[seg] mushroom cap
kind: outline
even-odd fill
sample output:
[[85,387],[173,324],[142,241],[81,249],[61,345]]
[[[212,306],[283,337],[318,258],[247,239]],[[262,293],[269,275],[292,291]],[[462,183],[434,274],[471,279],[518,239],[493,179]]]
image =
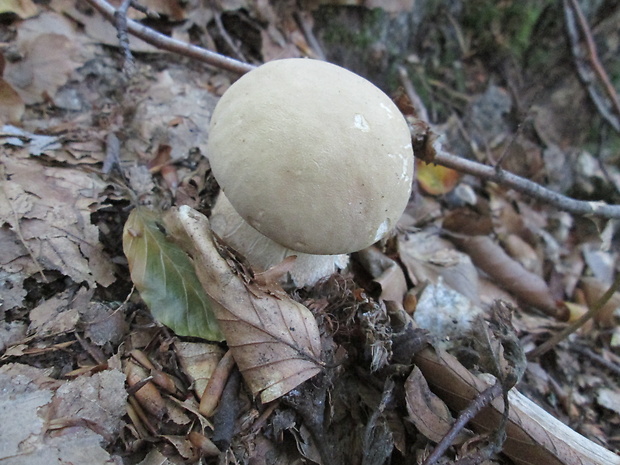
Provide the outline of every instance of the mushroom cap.
[[285,59],[266,63],[243,76],[228,89],[218,103],[212,116],[207,151],[214,176],[239,215],[259,232],[287,248],[310,254],[341,254],[360,250],[383,238],[397,222],[409,199],[413,173],[413,153],[409,129],[400,111],[384,93],[364,78],[333,64],[309,59]]

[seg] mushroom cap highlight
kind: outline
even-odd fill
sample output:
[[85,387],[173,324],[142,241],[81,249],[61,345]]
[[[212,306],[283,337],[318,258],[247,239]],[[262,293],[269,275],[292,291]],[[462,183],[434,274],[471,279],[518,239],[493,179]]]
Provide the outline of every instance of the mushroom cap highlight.
[[310,254],[343,254],[363,249],[384,237],[402,215],[410,195],[413,173],[413,153],[409,129],[403,116],[388,96],[364,78],[333,64],[309,59],[284,59],[269,62],[244,75],[226,91],[216,106],[211,120],[207,150],[213,174],[235,209],[244,220],[264,235],[287,248]]

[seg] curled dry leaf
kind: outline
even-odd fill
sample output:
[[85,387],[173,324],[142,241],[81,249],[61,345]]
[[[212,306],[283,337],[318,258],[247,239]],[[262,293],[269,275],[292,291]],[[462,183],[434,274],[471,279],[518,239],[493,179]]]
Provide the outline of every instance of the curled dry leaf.
[[80,50],[77,45],[79,41],[71,22],[62,16],[52,12],[45,12],[22,23],[18,29],[17,46],[22,57],[20,61],[7,64],[5,78],[20,95],[26,104],[31,104],[43,102],[47,99],[53,99],[59,88],[66,83],[72,72],[80,66],[85,60],[79,56]]
[[383,253],[377,248],[373,246],[357,252],[357,258],[374,279],[375,282],[381,286],[381,293],[380,298],[385,301],[390,301],[402,303],[404,296],[407,291],[407,282],[403,271],[397,262]]
[[[158,389],[152,382],[148,381],[135,391],[134,395],[140,405],[157,418],[161,419],[167,411],[166,405]],[[148,373],[145,369],[130,361],[125,368],[125,374],[127,378],[127,383],[131,388],[145,381],[148,377]]]
[[[620,292],[615,292],[594,318],[602,326],[608,328],[614,327],[620,317]],[[584,277],[581,281],[581,285],[587,305],[592,308],[596,303],[608,290],[609,286],[604,284],[596,278]]]
[[556,318],[565,319],[567,315],[557,306],[545,281],[539,276],[527,270],[520,264],[509,256],[505,251],[488,236],[457,237],[453,235],[452,240],[471,257],[474,264],[489,275],[500,285],[511,292],[519,299],[527,304],[535,307]]
[[542,275],[542,261],[532,246],[519,236],[515,234],[507,234],[502,240],[502,245],[510,256],[517,261],[527,270],[538,275]]
[[[19,122],[24,114],[25,108],[24,102],[18,93],[10,84],[0,77],[0,123],[3,124],[9,122]],[[3,61],[2,55],[0,55],[0,60]]]
[[192,383],[194,391],[199,398],[202,396],[209,381],[219,361],[222,357],[224,353],[223,349],[217,345],[208,343],[202,343],[175,341],[175,352],[185,373],[189,378]]
[[[580,435],[528,399],[513,388],[508,393],[510,408],[508,423],[506,427],[507,437],[502,451],[518,465],[620,465],[620,457]],[[415,354],[414,361],[435,393],[451,408],[459,411],[467,407],[489,384],[469,372],[456,358],[444,351],[427,348]],[[503,400],[498,398],[480,412],[472,421],[474,430],[484,433],[495,430],[500,423],[503,410]]]
[[399,245],[400,257],[408,272],[410,279],[415,283],[431,282],[436,285],[441,277],[445,285],[466,297],[475,304],[479,303],[479,291],[478,272],[467,255],[455,249],[452,244],[431,231],[423,231],[399,236]]
[[[447,406],[441,399],[431,392],[425,379],[418,367],[414,367],[411,373],[405,383],[405,396],[407,409],[409,416],[408,418],[425,437],[434,442],[439,442],[448,432],[452,426],[454,420]],[[464,442],[467,438],[465,434],[461,433],[455,442],[458,444]]]
[[201,395],[200,409],[200,413],[206,417],[211,417],[217,408],[228,379],[234,367],[235,362],[231,351],[227,351],[221,359],[213,372],[205,389]]
[[427,193],[431,195],[441,195],[446,194],[454,189],[460,178],[460,173],[450,168],[432,163],[428,163],[416,158],[416,176],[419,186]]
[[317,324],[312,314],[307,308],[291,299],[284,293],[270,292],[256,287],[250,287],[243,278],[237,274],[220,254],[212,236],[207,218],[186,206],[170,210],[164,221],[172,234],[193,258],[197,274],[206,292],[212,300],[214,311],[236,362],[246,382],[254,394],[260,394],[262,402],[268,402],[285,394],[321,371],[320,356],[321,352],[320,337]]

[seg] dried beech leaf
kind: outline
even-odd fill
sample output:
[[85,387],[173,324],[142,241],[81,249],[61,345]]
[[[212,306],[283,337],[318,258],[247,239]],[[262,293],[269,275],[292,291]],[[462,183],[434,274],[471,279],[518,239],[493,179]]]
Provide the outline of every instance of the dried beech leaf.
[[60,33],[43,33],[29,41],[19,40],[20,50],[24,58],[16,63],[10,63],[7,67],[5,78],[20,95],[26,104],[39,103],[45,101],[46,96],[53,98],[60,87],[66,83],[73,71],[79,67],[80,63],[74,60],[77,50],[77,46],[73,38]]
[[23,19],[36,15],[38,13],[39,9],[35,3],[31,0],[4,0],[0,2],[0,14],[9,12],[13,13],[19,17]]
[[194,259],[197,274],[205,290],[213,302],[213,308],[237,364],[253,394],[260,394],[262,402],[268,402],[285,394],[321,371],[320,355],[321,351],[319,330],[313,315],[307,308],[291,299],[284,293],[268,293],[257,286],[251,287],[230,266],[226,259],[221,256],[211,234],[207,218],[186,206],[170,210],[166,218],[166,226],[181,245]]
[[[431,441],[438,442],[445,436],[452,426],[454,420],[447,406],[441,399],[431,392],[425,379],[418,367],[414,367],[411,373],[405,383],[405,395],[407,410],[409,414],[409,419],[423,435]],[[455,442],[458,444],[463,443],[467,438],[462,432],[457,438]]]
[[452,238],[471,258],[474,264],[489,275],[500,285],[515,295],[518,299],[543,311],[548,314],[557,318],[565,319],[563,313],[557,306],[545,281],[539,276],[526,270],[523,266],[513,259],[496,243],[489,236],[475,236],[471,237]]
[[222,341],[223,337],[219,329],[208,298],[196,276],[193,265],[185,253],[161,231],[157,213],[140,207],[133,210],[128,218],[123,231],[123,249],[128,261],[132,280],[156,320],[169,327],[177,334],[183,336],[194,336],[213,341]]
[[0,77],[0,124],[3,124],[7,122],[19,122],[21,119],[25,110],[25,104],[20,96],[10,84]]
[[479,282],[478,273],[469,256],[455,249],[453,244],[439,237],[434,231],[422,231],[399,236],[398,243],[401,261],[405,266],[412,281],[418,283],[429,282],[437,285],[441,277],[447,286],[462,294],[475,304],[479,304]]
[[357,257],[364,267],[370,274],[381,288],[381,293],[380,298],[385,301],[392,301],[402,303],[404,295],[407,291],[407,284],[404,272],[397,262],[390,258],[375,247],[369,247],[358,252]]
[[[615,292],[595,317],[595,320],[602,326],[606,328],[611,328],[615,327],[617,323],[617,319],[616,315],[620,306],[620,292]],[[610,287],[594,277],[584,277],[581,281],[581,289],[583,290],[586,302],[591,309],[596,303],[605,293],[608,289]]]
[[175,352],[184,371],[191,382],[195,393],[198,398],[202,396],[209,381],[217,365],[224,354],[224,350],[219,346],[209,343],[202,343],[175,341]]
[[428,163],[416,158],[416,176],[419,186],[427,193],[431,195],[443,195],[453,190],[460,178],[460,173],[450,168],[432,163]]
[[[568,427],[513,388],[508,393],[510,405],[509,419],[506,427],[507,437],[502,451],[518,465],[620,465],[620,457],[582,436]],[[459,411],[467,407],[477,395],[489,386],[486,382],[470,373],[455,357],[441,350],[427,348],[415,354],[414,361],[435,393],[451,408]],[[492,404],[481,411],[473,420],[473,428],[482,433],[494,431],[500,423],[503,410],[503,400],[495,399]]]

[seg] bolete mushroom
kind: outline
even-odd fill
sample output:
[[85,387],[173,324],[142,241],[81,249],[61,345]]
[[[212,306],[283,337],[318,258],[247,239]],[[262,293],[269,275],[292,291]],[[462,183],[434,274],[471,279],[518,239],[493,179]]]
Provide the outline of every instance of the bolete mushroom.
[[[393,227],[403,212],[410,195],[413,172],[413,153],[410,134],[406,121],[389,97],[367,80],[343,68],[325,62],[307,59],[284,59],[266,63],[243,76],[228,89],[218,103],[212,115],[207,149],[212,171],[232,207],[216,208],[212,223],[215,233],[224,238],[255,266],[265,269],[290,254],[339,255],[360,250],[383,238]],[[248,230],[260,244],[264,235],[270,241],[268,249],[251,245],[255,240],[247,237]],[[233,210],[252,228],[240,227],[239,221],[230,218]],[[326,258],[331,264],[331,273],[342,264],[342,259]],[[243,230],[244,238],[236,242],[235,233]],[[273,245],[283,248],[274,254]]]

